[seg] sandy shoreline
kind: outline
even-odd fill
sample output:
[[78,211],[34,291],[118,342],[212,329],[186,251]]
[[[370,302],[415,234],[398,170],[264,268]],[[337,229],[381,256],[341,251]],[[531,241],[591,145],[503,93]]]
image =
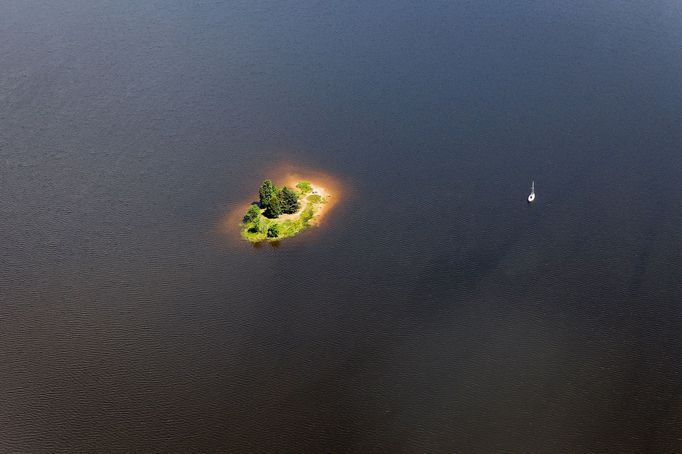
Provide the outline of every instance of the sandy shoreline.
[[[332,195],[327,189],[320,185],[309,181],[312,189],[312,191],[302,196],[299,200],[300,202],[300,209],[294,213],[281,215],[276,219],[281,220],[297,220],[310,202],[306,199],[309,195],[319,195],[322,197],[323,203],[317,204],[317,209],[313,217],[309,222],[312,225],[319,225],[319,221],[326,211],[327,206],[330,202]],[[285,185],[288,187],[294,187],[297,182],[293,185]]]

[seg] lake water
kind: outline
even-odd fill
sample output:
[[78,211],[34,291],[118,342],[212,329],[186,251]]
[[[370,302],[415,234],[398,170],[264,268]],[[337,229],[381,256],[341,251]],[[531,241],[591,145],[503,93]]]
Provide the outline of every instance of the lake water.
[[[607,1],[314,2],[214,1],[0,0],[0,453],[427,452],[495,453],[682,452],[682,8],[677,0]],[[261,180],[292,170],[326,173],[343,184],[341,198],[320,227],[275,246],[252,247],[224,229],[225,216],[254,195]],[[530,207],[525,201],[534,178],[538,200]]]

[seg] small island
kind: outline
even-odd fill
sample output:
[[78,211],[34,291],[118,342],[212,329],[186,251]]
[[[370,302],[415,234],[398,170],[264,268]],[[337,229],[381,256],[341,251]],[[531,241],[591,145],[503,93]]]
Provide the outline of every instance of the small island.
[[293,189],[286,186],[279,188],[274,185],[271,180],[264,180],[259,189],[259,201],[250,205],[240,224],[242,237],[253,243],[258,243],[264,241],[275,241],[294,236],[314,224],[318,214],[330,195],[322,188],[314,185],[308,181],[299,181]]

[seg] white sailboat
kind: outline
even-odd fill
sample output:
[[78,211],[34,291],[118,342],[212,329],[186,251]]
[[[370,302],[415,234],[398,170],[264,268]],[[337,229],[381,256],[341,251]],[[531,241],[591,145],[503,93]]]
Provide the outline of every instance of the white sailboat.
[[535,193],[534,182],[533,180],[531,188],[531,192],[527,199],[529,204],[535,201]]

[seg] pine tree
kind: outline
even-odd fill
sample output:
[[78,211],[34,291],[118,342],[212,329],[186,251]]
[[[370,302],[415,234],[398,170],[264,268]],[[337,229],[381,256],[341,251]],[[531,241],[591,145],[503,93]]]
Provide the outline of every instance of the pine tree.
[[274,185],[271,180],[268,179],[263,182],[259,189],[259,193],[260,203],[261,208],[267,209],[272,196],[277,194],[277,189]]
[[281,201],[282,212],[286,214],[291,214],[296,212],[300,207],[297,194],[285,186],[279,193],[280,203]]
[[282,213],[282,208],[281,203],[277,194],[276,193],[272,195],[266,204],[266,209],[264,215],[269,218],[275,218],[279,217]]

